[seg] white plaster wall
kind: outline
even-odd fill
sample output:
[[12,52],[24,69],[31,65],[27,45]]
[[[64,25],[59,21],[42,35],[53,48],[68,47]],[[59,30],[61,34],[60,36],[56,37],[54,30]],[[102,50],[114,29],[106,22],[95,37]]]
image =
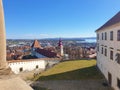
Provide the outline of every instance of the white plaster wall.
[[60,48],[60,53],[62,57],[64,55],[63,46],[63,44]]
[[30,71],[35,70],[37,65],[38,65],[38,69],[45,69],[46,67],[46,61],[44,60],[35,60],[33,61],[18,62],[15,62],[9,63],[9,65],[13,72],[16,74],[20,73],[20,68],[23,68],[23,72],[26,71]]
[[[103,30],[98,31],[97,33],[99,33],[100,40],[97,41],[98,44],[99,42],[99,52],[97,52],[97,65],[103,74],[105,75],[106,79],[108,79],[108,73],[109,71],[112,75],[112,87],[116,90],[120,90],[117,86],[117,78],[119,78],[120,80],[120,64],[117,63],[117,61],[115,61],[116,57],[116,53],[119,52],[120,54],[120,51],[116,50],[119,49],[120,49],[120,41],[117,41],[117,31],[120,30],[120,25],[117,26],[112,28],[107,28]],[[103,33],[107,32],[107,40],[103,40],[101,39],[102,35],[102,31]],[[113,50],[113,54],[114,54],[113,60],[110,60],[110,50]],[[113,35],[114,33],[113,37],[114,37],[112,42],[111,40],[110,42],[110,31],[113,31]],[[106,48],[107,48],[107,56],[104,55],[104,50]],[[103,54],[101,54],[101,48],[102,46],[100,45],[104,45],[103,46],[104,49],[103,49]],[[110,49],[111,46],[113,49]],[[104,47],[104,46],[108,46],[106,47]]]

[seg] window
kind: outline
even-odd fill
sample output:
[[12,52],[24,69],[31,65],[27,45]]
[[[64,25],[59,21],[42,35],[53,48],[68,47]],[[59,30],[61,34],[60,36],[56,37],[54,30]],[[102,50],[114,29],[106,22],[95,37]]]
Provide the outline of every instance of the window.
[[120,41],[120,30],[118,30],[117,33],[117,40]]
[[99,34],[97,34],[97,40],[99,40]]
[[105,56],[107,56],[107,49],[105,47]]
[[38,67],[40,66],[36,65],[36,69],[40,68]]
[[111,73],[108,72],[108,82],[111,87],[112,84],[112,77]]
[[99,51],[99,44],[97,44],[97,51]]
[[107,32],[105,32],[105,40],[107,40]]
[[113,40],[113,31],[111,31],[110,34],[110,40]]
[[116,55],[117,59],[116,57],[117,63],[119,63],[120,65],[120,53],[117,53]]
[[22,66],[19,70],[21,73],[23,70]]
[[113,51],[110,51],[110,59],[113,60]]
[[103,32],[102,34],[102,41],[103,39]]
[[102,55],[103,53],[103,48],[102,46],[101,53]]
[[120,79],[117,79],[117,85],[120,89]]

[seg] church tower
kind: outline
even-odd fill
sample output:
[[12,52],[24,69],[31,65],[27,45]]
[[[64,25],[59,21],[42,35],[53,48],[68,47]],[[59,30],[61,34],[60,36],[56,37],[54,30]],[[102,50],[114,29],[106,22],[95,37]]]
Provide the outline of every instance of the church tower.
[[58,44],[59,52],[61,56],[64,56],[63,46],[61,38],[60,37]]
[[42,48],[39,42],[37,41],[39,40],[34,40],[33,44],[32,44],[31,48]]
[[6,69],[8,65],[7,66],[6,55],[6,41],[5,28],[4,18],[4,14],[3,9],[2,0],[0,0],[0,70],[5,69]]

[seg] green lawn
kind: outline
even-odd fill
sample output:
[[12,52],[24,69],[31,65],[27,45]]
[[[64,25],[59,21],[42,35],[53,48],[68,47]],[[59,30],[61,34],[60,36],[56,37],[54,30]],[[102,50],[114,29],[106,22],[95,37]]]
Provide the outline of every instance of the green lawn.
[[96,60],[75,60],[71,61],[68,61],[62,62],[57,65],[56,64],[53,68],[49,69],[41,74],[34,79],[36,80],[73,80],[88,79],[102,79],[103,77],[101,73],[99,71],[96,66]]

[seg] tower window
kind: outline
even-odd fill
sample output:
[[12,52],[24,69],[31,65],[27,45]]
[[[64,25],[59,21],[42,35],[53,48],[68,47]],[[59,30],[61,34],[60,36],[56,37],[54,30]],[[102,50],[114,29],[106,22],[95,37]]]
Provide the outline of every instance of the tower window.
[[103,32],[102,34],[102,41],[103,39]]
[[110,54],[110,59],[113,60],[113,51],[111,49]]
[[97,40],[99,40],[99,34],[97,34]]
[[99,51],[99,44],[97,44],[97,51]]
[[120,65],[120,53],[118,53],[116,54],[117,58],[116,57],[117,63],[119,63]]
[[112,84],[112,76],[110,72],[108,72],[108,80],[110,87]]
[[107,32],[105,32],[105,40],[107,40]]
[[111,31],[110,34],[110,40],[113,40],[113,31]]
[[105,56],[107,56],[107,49],[105,47]]
[[120,41],[120,30],[118,30],[117,33],[117,40]]
[[101,53],[102,55],[103,53],[103,48],[102,46]]

